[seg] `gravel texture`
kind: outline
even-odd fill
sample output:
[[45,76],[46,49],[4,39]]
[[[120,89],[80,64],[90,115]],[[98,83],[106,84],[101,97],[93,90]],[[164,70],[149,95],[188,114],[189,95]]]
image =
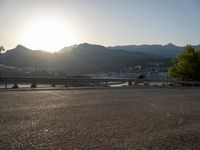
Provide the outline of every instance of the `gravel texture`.
[[104,150],[182,150],[200,150],[200,89],[194,88],[149,88],[145,89],[139,88],[133,89],[129,89],[106,89],[74,90],[50,91],[46,90],[40,91],[0,91],[0,150],[11,150],[15,149],[20,150],[83,150],[87,149]]

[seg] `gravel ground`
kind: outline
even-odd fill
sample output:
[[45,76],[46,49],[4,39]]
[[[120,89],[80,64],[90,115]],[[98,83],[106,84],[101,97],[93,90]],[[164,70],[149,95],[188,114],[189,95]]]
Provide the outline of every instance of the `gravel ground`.
[[0,91],[0,150],[10,150],[14,149],[23,150],[64,150],[95,149],[116,150],[120,149],[125,150],[156,150],[160,149],[173,150],[200,150],[200,89],[180,88],[161,88],[135,89],[118,89],[62,90],[50,91],[46,90],[40,91]]

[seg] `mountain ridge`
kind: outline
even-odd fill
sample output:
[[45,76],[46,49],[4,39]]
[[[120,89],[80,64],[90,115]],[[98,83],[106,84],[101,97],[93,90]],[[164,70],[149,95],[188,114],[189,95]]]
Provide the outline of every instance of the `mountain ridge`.
[[[124,45],[108,46],[104,46],[96,44],[83,43],[81,44],[75,44],[70,46],[64,47],[61,49],[55,52],[56,53],[62,53],[64,52],[73,50],[77,48],[77,47],[81,47],[82,50],[87,49],[87,47],[89,47],[93,46],[94,49],[99,48],[106,48],[114,50],[122,50],[132,52],[140,52],[153,55],[165,57],[175,57],[175,55],[183,50],[185,46],[178,46],[172,43],[164,44],[166,45],[156,44],[150,44],[132,45]],[[33,50],[24,46],[20,44],[15,47],[16,48],[10,49],[12,50],[16,49],[25,50],[36,51],[40,51],[49,53],[53,53],[46,50]],[[196,49],[200,49],[200,44],[198,45],[194,45],[192,46]],[[9,51],[11,50],[6,50]]]
[[25,47],[21,45],[16,46],[16,48],[9,50],[4,54],[0,55],[0,63],[11,66],[20,67],[49,67],[55,70],[63,71],[67,73],[75,73],[79,74],[84,73],[91,73],[105,71],[118,71],[123,68],[126,67],[138,65],[146,65],[152,63],[162,63],[163,60],[167,60],[164,57],[156,56],[150,54],[146,54],[141,52],[131,52],[124,50],[116,50],[110,49],[104,46],[92,44],[84,43],[82,44],[76,45],[66,49],[62,49],[62,53],[57,52],[53,53],[48,52],[39,50],[32,50]]
[[[165,57],[172,58],[174,57],[183,50],[185,46],[177,46],[171,43],[164,45],[153,44],[153,45],[144,44],[142,45],[126,45],[118,46],[108,47],[108,48],[117,50],[122,49],[127,50],[125,51],[136,52],[142,52],[147,54],[151,54],[153,55]],[[200,49],[200,45],[194,45],[193,47],[196,49]]]

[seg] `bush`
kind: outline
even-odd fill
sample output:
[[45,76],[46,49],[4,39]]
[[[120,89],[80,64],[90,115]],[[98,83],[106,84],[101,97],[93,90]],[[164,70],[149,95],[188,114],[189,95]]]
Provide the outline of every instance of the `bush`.
[[31,88],[36,88],[37,86],[36,82],[34,82],[31,84]]
[[170,76],[176,79],[189,81],[194,80],[200,81],[200,51],[195,51],[193,47],[191,45],[187,45],[183,51],[176,56],[173,60],[173,62],[174,66],[169,68],[168,71],[169,76]]
[[19,88],[18,84],[17,83],[13,83],[15,84],[11,87],[14,89]]

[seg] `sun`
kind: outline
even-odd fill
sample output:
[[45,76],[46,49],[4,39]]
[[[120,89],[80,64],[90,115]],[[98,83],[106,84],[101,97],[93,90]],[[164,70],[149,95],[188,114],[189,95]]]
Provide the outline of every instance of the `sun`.
[[44,17],[40,19],[38,19],[32,20],[32,21],[25,25],[22,31],[22,33],[20,37],[21,43],[22,44],[32,49],[38,49],[45,50],[50,52],[54,52],[59,50],[65,46],[68,45],[76,44],[78,41],[76,33],[74,31],[73,27],[68,24],[65,20],[60,20],[56,18],[52,18]]

